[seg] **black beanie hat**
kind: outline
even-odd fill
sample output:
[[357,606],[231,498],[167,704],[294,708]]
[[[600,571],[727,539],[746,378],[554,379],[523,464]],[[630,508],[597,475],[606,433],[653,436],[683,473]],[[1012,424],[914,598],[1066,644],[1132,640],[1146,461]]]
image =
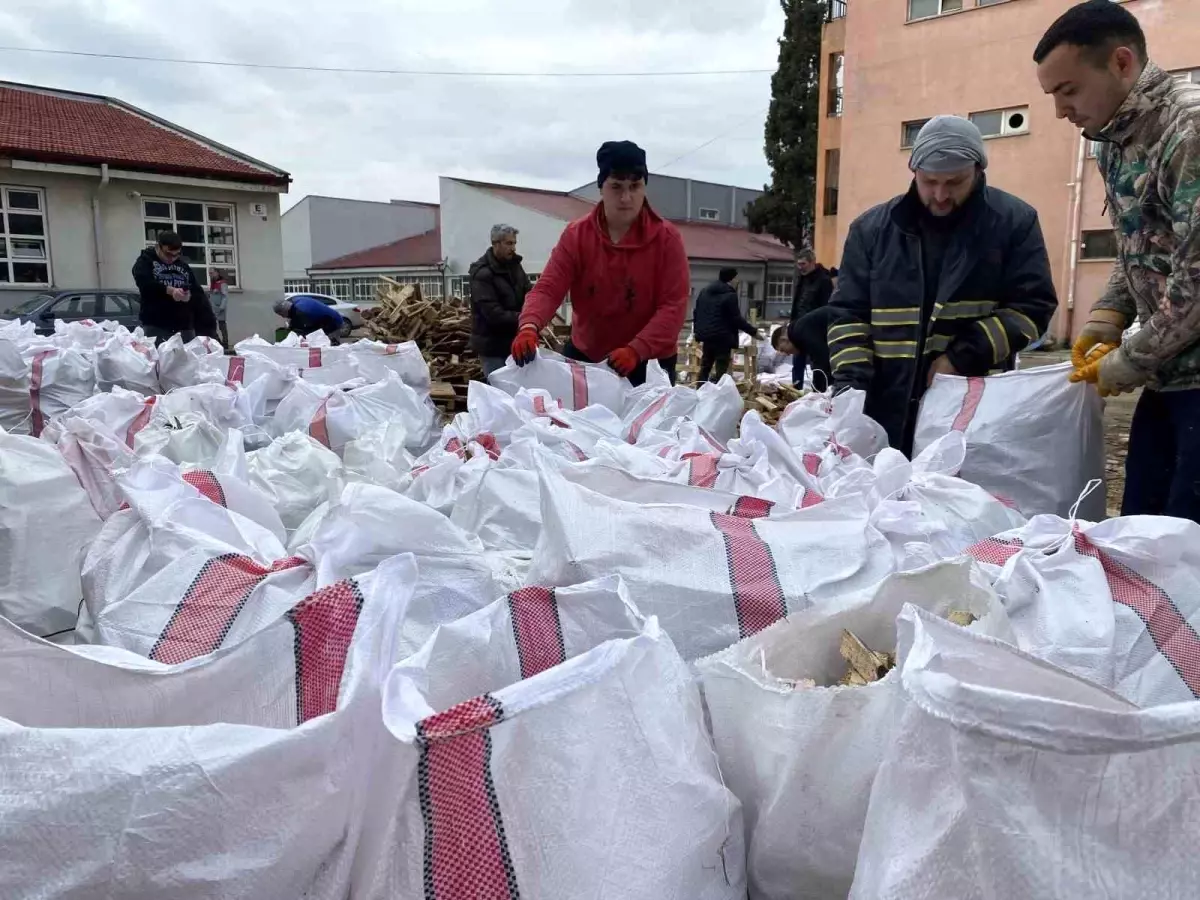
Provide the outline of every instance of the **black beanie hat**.
[[738,275],[738,270],[734,268],[722,268],[719,273],[719,280],[724,283],[728,283],[735,279]]
[[648,174],[645,151],[631,141],[610,141],[604,143],[597,152],[597,162],[599,170],[597,185],[601,188],[607,178],[614,172],[620,175],[640,176],[643,180],[648,181]]

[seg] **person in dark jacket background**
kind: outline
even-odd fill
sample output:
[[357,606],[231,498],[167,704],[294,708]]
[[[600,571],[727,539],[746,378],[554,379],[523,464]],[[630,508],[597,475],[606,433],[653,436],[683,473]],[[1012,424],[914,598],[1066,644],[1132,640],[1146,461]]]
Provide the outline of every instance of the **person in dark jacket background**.
[[[830,301],[834,288],[831,272],[817,262],[815,254],[811,249],[802,249],[797,255],[797,274],[789,320],[788,333],[807,315],[825,307]],[[810,357],[810,348],[803,344],[795,344],[793,356],[793,383],[800,388],[804,387],[805,371]],[[797,326],[795,332],[799,337],[806,329]]]
[[180,334],[186,343],[197,335],[218,338],[217,322],[207,295],[188,263],[182,259],[182,241],[177,233],[168,231],[158,234],[156,245],[143,251],[133,265],[132,273],[140,294],[140,320],[145,334],[160,343],[175,334]]
[[851,387],[866,391],[866,412],[886,428],[892,446],[911,455],[919,400],[937,374],[980,376],[1013,368],[1015,355],[1045,332],[1058,304],[1037,211],[1021,200],[986,183],[987,160],[982,137],[974,123],[956,116],[937,116],[920,129],[909,163],[915,177],[907,193],[865,212],[850,227],[840,267],[838,290],[830,305],[832,315],[827,333],[835,390]]
[[472,348],[482,359],[485,378],[504,366],[511,346],[518,333],[518,321],[531,283],[522,266],[522,257],[516,253],[518,230],[510,225],[498,224],[491,228],[491,248],[469,268],[472,313]]
[[288,320],[289,331],[303,337],[320,330],[329,337],[332,345],[340,345],[340,336],[346,321],[339,312],[316,297],[304,295],[283,298],[275,302],[273,309],[276,314]]
[[737,269],[725,268],[720,271],[718,280],[710,284],[701,291],[696,300],[693,316],[695,339],[702,344],[702,360],[697,382],[701,383],[710,380],[717,381],[729,370],[733,351],[738,345],[739,330],[755,338],[758,330],[742,316],[737,291]]

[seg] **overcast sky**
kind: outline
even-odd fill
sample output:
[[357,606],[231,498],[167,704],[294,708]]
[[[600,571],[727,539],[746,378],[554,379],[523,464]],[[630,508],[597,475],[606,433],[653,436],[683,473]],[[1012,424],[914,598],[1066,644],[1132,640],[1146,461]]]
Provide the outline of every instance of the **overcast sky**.
[[[769,74],[665,78],[450,78],[273,71],[81,58],[0,51],[0,79],[112,95],[290,172],[295,180],[285,207],[307,194],[436,201],[438,174],[558,189],[571,189],[595,176],[595,149],[606,139],[634,139],[648,151],[650,170],[759,188],[770,178],[763,154],[763,123],[769,102]],[[645,71],[774,69],[783,16],[777,0],[235,0],[178,4],[139,0],[4,0],[0,5],[0,45],[247,62],[397,69],[499,71]],[[720,139],[668,167],[669,162],[720,134]]]

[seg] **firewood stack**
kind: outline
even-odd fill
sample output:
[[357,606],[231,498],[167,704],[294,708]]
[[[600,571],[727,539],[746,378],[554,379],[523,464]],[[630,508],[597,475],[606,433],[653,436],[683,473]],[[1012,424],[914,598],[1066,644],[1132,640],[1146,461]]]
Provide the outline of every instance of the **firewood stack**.
[[772,385],[759,383],[755,380],[741,381],[738,385],[744,399],[746,411],[753,410],[759,413],[765,423],[773,427],[777,424],[783,412],[790,403],[801,398],[806,393],[791,385]]
[[465,385],[469,380],[482,380],[482,364],[470,350],[471,316],[469,304],[458,297],[441,300],[424,298],[417,284],[404,285],[383,277],[378,292],[379,306],[362,311],[370,337],[387,343],[416,342],[429,365],[433,382]]

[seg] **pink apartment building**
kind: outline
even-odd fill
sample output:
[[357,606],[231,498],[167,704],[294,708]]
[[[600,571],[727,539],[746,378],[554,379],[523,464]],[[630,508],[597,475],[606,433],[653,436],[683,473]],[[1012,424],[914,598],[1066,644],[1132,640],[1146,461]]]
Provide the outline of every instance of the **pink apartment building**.
[[[989,181],[1037,207],[1061,303],[1051,331],[1059,339],[1077,334],[1111,272],[1116,246],[1104,208],[1105,191],[1090,144],[1068,122],[1055,119],[1053,102],[1039,87],[1031,52],[1046,29],[1073,0],[830,0],[830,17],[823,34],[815,248],[822,263],[836,266],[851,222],[866,209],[906,190],[911,177],[907,167],[910,145],[921,125],[935,114],[954,114],[971,117],[988,139]],[[1152,60],[1178,76],[1200,82],[1200,0],[1126,0],[1146,32]]]

